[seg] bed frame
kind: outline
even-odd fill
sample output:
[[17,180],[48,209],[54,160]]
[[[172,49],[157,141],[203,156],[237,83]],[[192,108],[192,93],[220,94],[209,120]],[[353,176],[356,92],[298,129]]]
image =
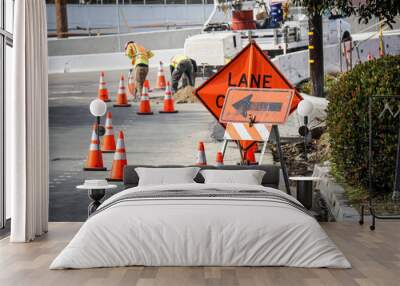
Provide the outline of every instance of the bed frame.
[[[196,166],[202,169],[210,169],[233,170],[262,170],[266,172],[262,180],[262,185],[266,187],[271,187],[279,190],[280,176],[280,167],[273,165],[235,165],[213,166],[209,165],[207,166]],[[138,167],[159,168],[176,168],[187,167],[180,165],[162,165],[158,166],[150,165],[128,165],[124,167],[123,182],[126,188],[137,187],[139,179],[138,175],[134,169]],[[199,173],[194,180],[198,183],[204,183],[204,177]]]

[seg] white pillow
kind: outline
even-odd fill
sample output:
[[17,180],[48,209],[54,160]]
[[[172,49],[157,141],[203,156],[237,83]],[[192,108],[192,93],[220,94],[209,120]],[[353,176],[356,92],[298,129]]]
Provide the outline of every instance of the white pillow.
[[174,168],[153,168],[139,167],[135,169],[139,178],[138,186],[159,185],[172,184],[176,184],[195,183],[194,179],[201,168],[196,167]]
[[201,173],[205,180],[205,184],[218,183],[231,183],[238,184],[257,185],[261,185],[262,181],[266,171],[258,170],[203,170],[199,173]]

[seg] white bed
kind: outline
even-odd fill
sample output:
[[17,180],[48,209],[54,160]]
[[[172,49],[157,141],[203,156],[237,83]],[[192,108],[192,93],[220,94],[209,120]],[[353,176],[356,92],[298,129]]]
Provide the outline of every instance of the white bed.
[[[158,186],[145,186],[128,189],[110,198],[101,205],[98,212],[87,220],[73,239],[51,264],[50,269],[108,267],[135,265],[156,266],[277,266],[351,268],[350,264],[327,235],[316,220],[291,203],[299,203],[292,197],[278,190],[261,186],[230,184],[201,184],[193,183]],[[187,195],[155,198],[135,197],[140,194],[170,191],[191,192],[243,192],[250,195],[220,197],[216,196],[204,196],[198,197]],[[253,191],[263,191],[270,199],[251,196]],[[123,199],[133,195],[134,199]]]

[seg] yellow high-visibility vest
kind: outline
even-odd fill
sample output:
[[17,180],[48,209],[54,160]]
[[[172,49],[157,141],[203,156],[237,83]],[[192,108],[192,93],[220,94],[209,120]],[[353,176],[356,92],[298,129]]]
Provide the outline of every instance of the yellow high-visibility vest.
[[133,43],[129,44],[125,52],[125,53],[132,61],[132,65],[137,66],[138,64],[142,64],[149,65],[149,59],[154,55],[152,51],[146,49],[142,46],[136,43]]
[[190,60],[190,58],[184,55],[178,55],[174,56],[171,60],[171,67],[172,65],[175,69],[179,63],[184,60]]

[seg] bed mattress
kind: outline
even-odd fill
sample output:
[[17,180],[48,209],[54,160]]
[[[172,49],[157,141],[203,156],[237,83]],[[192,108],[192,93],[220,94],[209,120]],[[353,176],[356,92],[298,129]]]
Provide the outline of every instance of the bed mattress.
[[137,187],[128,189],[113,196],[104,202],[99,208],[84,224],[72,240],[51,264],[50,269],[113,267],[138,265],[151,266],[279,266],[349,268],[350,264],[316,221],[299,202],[292,197],[278,190],[261,186],[230,184],[195,184],[189,184]]

